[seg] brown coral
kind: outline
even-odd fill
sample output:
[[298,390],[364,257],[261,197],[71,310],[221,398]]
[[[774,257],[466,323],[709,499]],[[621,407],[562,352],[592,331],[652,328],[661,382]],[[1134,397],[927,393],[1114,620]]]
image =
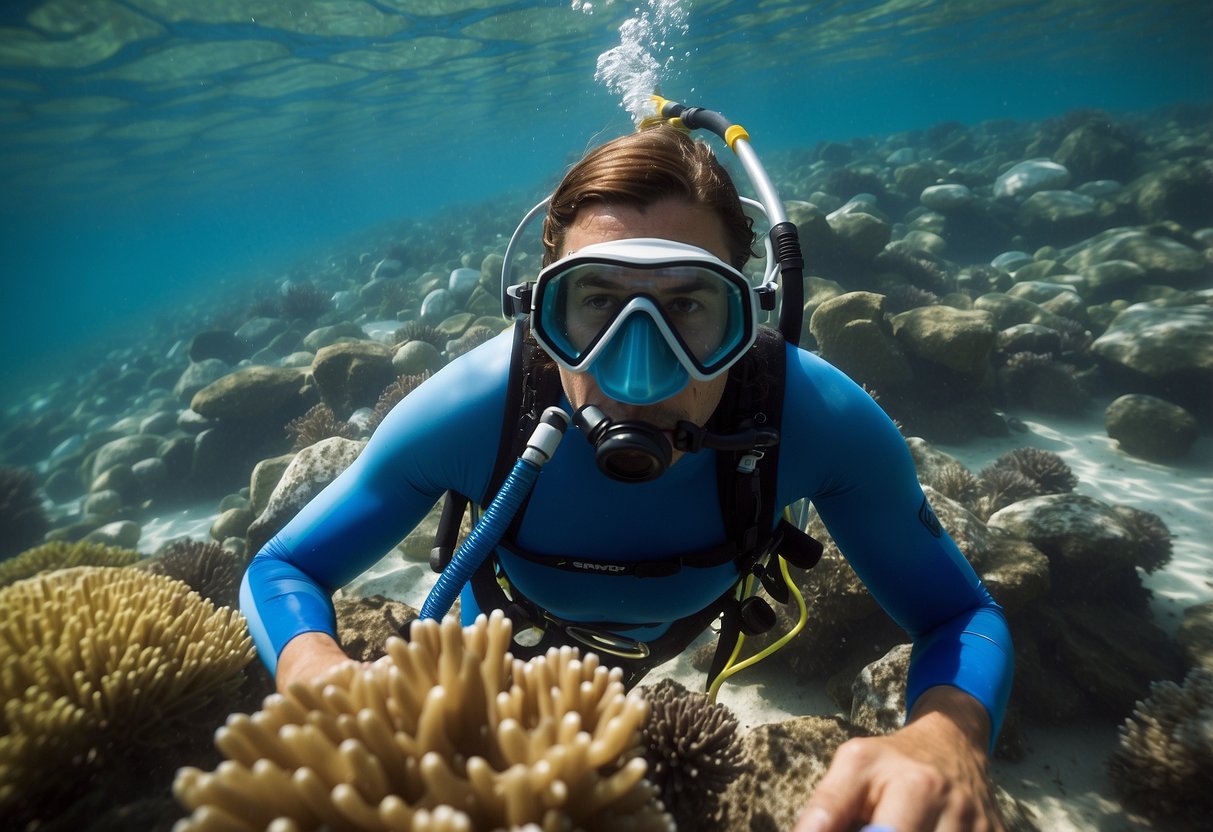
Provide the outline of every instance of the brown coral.
[[292,451],[300,451],[323,440],[334,437],[349,439],[357,438],[357,429],[349,423],[337,417],[334,411],[325,404],[317,404],[309,409],[305,414],[290,421],[284,428],[293,441]]
[[247,565],[247,558],[232,552],[214,542],[183,539],[166,544],[147,562],[146,567],[149,571],[182,581],[193,590],[217,606],[237,607],[240,580]]
[[1155,815],[1189,819],[1195,823],[1205,821],[1213,810],[1213,793],[1208,786],[1209,773],[1213,768],[1213,672],[1199,668],[1191,671],[1181,685],[1166,681],[1153,684],[1148,698],[1138,703],[1131,716],[1120,728],[1120,744],[1108,760],[1108,771],[1118,792],[1129,802]]
[[49,571],[78,566],[103,566],[118,567],[131,565],[141,558],[137,551],[90,542],[71,543],[59,541],[36,546],[9,560],[0,563],[0,587]]
[[467,353],[490,340],[497,335],[496,331],[487,326],[477,325],[469,328],[462,336],[449,342],[446,346],[447,355],[450,360]]
[[991,468],[1006,468],[1017,471],[1038,485],[1038,494],[1058,494],[1071,492],[1078,483],[1078,479],[1060,456],[1052,451],[1031,447],[1020,447],[1001,455],[983,473],[983,477]]
[[619,671],[602,668],[595,657],[565,647],[524,663],[510,656],[511,625],[499,611],[464,630],[456,620],[414,622],[408,642],[390,639],[387,658],[368,667],[346,664],[314,683],[293,685],[287,694],[267,697],[263,710],[251,716],[234,715],[216,735],[216,744],[229,759],[210,774],[191,767],[180,772],[173,790],[193,813],[177,830],[313,828],[397,830],[496,830],[524,826],[538,830],[673,830],[672,823],[655,799],[639,749],[639,733],[648,709],[642,696],[625,694]]
[[178,581],[129,568],[76,567],[18,582],[0,591],[0,696],[6,704],[0,719],[0,814],[27,818],[64,795],[78,795],[88,779],[134,748],[170,744],[181,738],[184,728],[216,699],[232,692],[241,681],[240,671],[254,655],[242,616],[229,609],[217,610]]
[[367,421],[367,430],[373,433],[392,409],[406,396],[431,376],[428,370],[418,374],[400,376],[383,390]]
[[1157,514],[1127,506],[1114,506],[1113,510],[1122,522],[1126,530],[1133,536],[1137,549],[1135,564],[1150,574],[1170,562],[1172,552],[1172,536],[1164,521]]
[[1041,494],[1041,490],[1036,482],[1016,469],[991,465],[981,471],[979,475],[979,489],[980,495],[975,506],[975,513],[983,522],[996,512],[1012,504]]
[[706,693],[691,692],[677,682],[667,679],[642,691],[651,708],[643,732],[650,771],[649,780],[659,788],[663,802],[674,818],[678,829],[719,829],[720,810],[718,799],[725,789],[746,767],[740,756],[740,742],[737,736],[737,720],[726,707],[712,703]]

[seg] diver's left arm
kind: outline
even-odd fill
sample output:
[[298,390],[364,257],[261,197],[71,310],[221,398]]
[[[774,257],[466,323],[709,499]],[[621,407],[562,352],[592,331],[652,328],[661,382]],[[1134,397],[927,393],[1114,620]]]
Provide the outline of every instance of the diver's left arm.
[[[781,483],[785,480],[784,465],[793,464],[812,472],[807,491],[836,543],[878,602],[914,639],[906,696],[909,714],[905,727],[887,736],[855,740],[842,745],[795,831],[846,830],[856,821],[882,823],[903,832],[921,829],[997,829],[986,780],[987,754],[997,734],[1009,695],[1013,653],[1005,618],[951,538],[943,531],[924,497],[904,439],[871,398],[834,369],[804,355],[790,376],[784,426],[792,419],[804,419],[803,441],[790,437],[780,455]],[[812,383],[795,384],[796,369],[806,372]]]

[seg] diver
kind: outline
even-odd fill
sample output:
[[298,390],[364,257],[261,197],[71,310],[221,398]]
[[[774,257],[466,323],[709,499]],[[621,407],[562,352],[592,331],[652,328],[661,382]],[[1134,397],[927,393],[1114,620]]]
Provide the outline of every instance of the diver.
[[[559,406],[577,426],[549,456],[514,517],[458,590],[465,625],[482,611],[501,607],[515,624],[514,655],[525,658],[556,644],[572,644],[622,668],[630,686],[719,620],[721,645],[708,680],[715,685],[731,671],[740,634],[768,629],[775,617],[753,588],[761,584],[775,601],[789,598],[788,562],[808,567],[820,551],[783,509],[809,499],[848,561],[884,609],[913,639],[905,726],[888,736],[852,740],[841,747],[798,822],[796,832],[842,831],[862,822],[898,830],[1000,829],[987,780],[988,758],[1009,697],[1013,657],[1006,619],[926,502],[903,436],[870,396],[841,372],[796,345],[800,330],[800,261],[795,235],[742,130],[717,114],[659,100],[656,122],[592,150],[568,172],[543,209],[543,267],[535,281],[509,286],[502,301],[515,319],[514,327],[446,366],[396,405],[356,460],[255,555],[241,587],[241,605],[258,649],[281,690],[348,660],[337,641],[331,595],[394,547],[447,491],[485,507],[505,488],[506,471],[549,406]],[[773,229],[765,279],[756,287],[742,273],[756,239],[732,180],[706,144],[693,140],[687,130],[702,125],[723,136],[751,176]],[[779,331],[758,323],[776,304],[776,271],[783,300]],[[436,569],[451,568],[440,546]]]

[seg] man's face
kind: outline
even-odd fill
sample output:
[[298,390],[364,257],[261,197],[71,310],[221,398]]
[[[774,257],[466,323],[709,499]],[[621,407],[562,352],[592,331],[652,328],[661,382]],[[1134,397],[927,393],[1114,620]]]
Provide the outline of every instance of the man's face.
[[[697,246],[715,255],[725,262],[730,261],[722,221],[708,209],[677,198],[671,198],[640,208],[593,203],[580,210],[565,236],[561,258],[592,244],[643,237],[665,239]],[[563,388],[574,410],[588,404],[594,404],[613,420],[640,420],[660,427],[672,443],[675,424],[682,419],[703,426],[718,406],[727,382],[727,373],[706,382],[691,380],[685,388],[674,396],[651,405],[640,406],[624,404],[607,397],[588,373],[570,371],[562,367],[560,372]],[[638,284],[630,291],[652,291],[652,287]],[[674,462],[681,456],[681,452],[674,451]]]

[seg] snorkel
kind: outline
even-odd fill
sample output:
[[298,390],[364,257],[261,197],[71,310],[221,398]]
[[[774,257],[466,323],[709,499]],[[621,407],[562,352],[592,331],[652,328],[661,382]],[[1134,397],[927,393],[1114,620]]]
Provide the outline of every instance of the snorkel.
[[[603,340],[601,349],[574,355],[556,331],[549,334],[539,313],[551,315],[552,305],[542,306],[544,280],[555,279],[562,260],[544,269],[537,282],[510,283],[513,260],[523,230],[547,209],[550,197],[531,208],[513,234],[503,257],[501,289],[503,315],[516,321],[529,320],[532,333],[549,355],[570,372],[590,374],[607,397],[628,405],[646,406],[676,395],[692,377],[705,382],[725,371],[744,353],[743,349],[715,368],[694,368],[684,349],[678,358],[679,344],[651,304],[647,315],[637,315],[619,326],[616,341]],[[684,132],[703,128],[721,137],[738,158],[760,200],[741,198],[742,202],[763,212],[771,229],[766,238],[767,266],[762,285],[752,289],[752,307],[768,312],[776,310],[778,289],[784,294],[778,318],[779,331],[786,342],[799,342],[803,311],[802,259],[796,227],[789,221],[771,180],[751,147],[747,131],[713,110],[687,106],[653,95],[655,114],[645,121],[650,125],[660,121]],[[614,480],[645,483],[661,475],[671,462],[674,450],[693,453],[705,448],[732,450],[767,447],[779,442],[774,431],[746,431],[740,434],[716,435],[690,422],[680,422],[673,431],[673,443],[659,427],[635,420],[612,421],[601,409],[585,407],[573,419],[593,446],[599,469]],[[663,385],[651,380],[662,372],[680,378],[676,384]],[[662,241],[620,240],[638,244]],[[751,334],[744,349],[754,342]]]

